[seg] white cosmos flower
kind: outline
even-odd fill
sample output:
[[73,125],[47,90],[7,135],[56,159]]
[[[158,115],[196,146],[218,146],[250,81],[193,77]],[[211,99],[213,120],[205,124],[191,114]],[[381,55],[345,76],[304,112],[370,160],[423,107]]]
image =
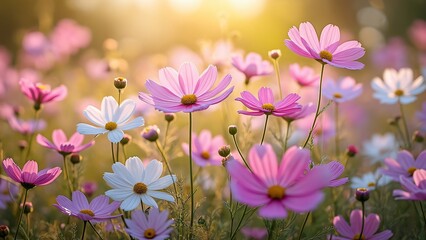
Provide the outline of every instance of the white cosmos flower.
[[94,126],[88,124],[82,123],[77,124],[77,131],[81,134],[101,134],[108,133],[108,138],[110,142],[115,143],[119,142],[124,136],[124,131],[139,127],[144,125],[144,120],[141,116],[129,121],[129,119],[135,111],[136,103],[134,100],[128,99],[124,101],[119,105],[112,95],[103,98],[100,110],[93,106],[89,105],[83,112],[84,115]]
[[364,142],[363,145],[363,149],[362,154],[370,161],[372,165],[378,162],[383,162],[385,158],[391,158],[395,159],[399,150],[399,145],[395,136],[391,133],[387,133],[382,135],[380,134],[374,134],[371,139]]
[[386,185],[391,182],[391,178],[387,176],[382,174],[380,169],[379,169],[375,171],[377,172],[370,172],[365,174],[361,177],[353,177],[351,180],[351,188],[355,189],[358,188],[366,188],[370,190],[370,191],[376,189],[376,187],[378,187]]
[[158,208],[158,206],[153,197],[164,200],[174,202],[174,198],[172,195],[159,191],[160,190],[166,188],[175,182],[176,182],[176,175],[168,175],[160,178],[163,171],[163,164],[154,158],[145,168],[142,162],[138,157],[132,157],[127,159],[125,165],[119,162],[112,165],[113,173],[104,173],[103,177],[107,184],[113,188],[105,193],[107,196],[116,201],[122,201],[120,208],[126,211],[130,211],[136,209],[142,201],[146,205]]
[[377,99],[379,99],[381,103],[390,104],[394,104],[398,102],[398,101],[403,104],[407,104],[412,102],[416,100],[415,94],[416,96],[426,90],[426,85],[423,76],[420,76],[413,81],[413,71],[408,68],[403,68],[398,71],[394,69],[385,69],[383,76],[383,80],[377,77],[372,80],[371,86],[375,92],[373,96]]

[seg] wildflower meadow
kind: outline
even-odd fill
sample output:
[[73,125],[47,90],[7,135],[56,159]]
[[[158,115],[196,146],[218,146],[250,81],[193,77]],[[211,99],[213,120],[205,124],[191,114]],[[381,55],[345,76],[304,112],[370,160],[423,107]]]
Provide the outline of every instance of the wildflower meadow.
[[180,239],[231,239],[302,239],[353,240],[426,239],[426,1],[310,1],[234,0],[204,1],[200,0],[95,0],[91,1],[7,0],[0,4],[3,19],[0,30],[0,239]]

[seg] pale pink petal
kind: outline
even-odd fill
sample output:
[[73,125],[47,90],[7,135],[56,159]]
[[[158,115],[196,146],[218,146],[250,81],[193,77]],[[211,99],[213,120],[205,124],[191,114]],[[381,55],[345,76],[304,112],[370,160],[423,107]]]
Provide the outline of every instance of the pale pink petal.
[[369,214],[365,220],[364,229],[364,236],[367,238],[371,237],[378,229],[380,224],[380,219],[378,215],[376,214]]
[[216,81],[217,75],[217,70],[215,66],[211,65],[209,65],[209,66],[201,75],[199,80],[196,85],[194,93],[197,97],[198,96],[202,95],[212,88],[215,81]]
[[277,218],[281,219],[286,218],[288,214],[286,210],[282,204],[278,201],[271,201],[271,202],[259,208],[259,215],[265,218],[270,219],[277,219]]
[[[341,235],[348,238],[352,238],[356,233],[352,231],[352,229],[348,224],[345,219],[341,216],[335,216],[333,220],[333,224],[337,232]],[[334,237],[333,238],[334,240]]]
[[160,69],[159,74],[159,80],[162,85],[167,88],[172,90],[176,96],[183,96],[184,94],[179,85],[178,74],[178,72],[174,69],[170,67],[168,67]]
[[351,211],[350,219],[350,223],[352,231],[356,233],[360,233],[361,229],[362,221],[362,211],[358,209]]
[[269,186],[277,184],[277,175],[278,169],[276,156],[273,150],[271,145],[267,144],[262,145],[256,145],[250,149],[249,154],[249,163],[251,168],[255,174],[265,182]]
[[318,53],[320,52],[320,48],[317,34],[313,26],[310,22],[304,22],[306,23],[301,23],[299,29],[301,38],[305,40],[306,40],[309,45],[314,51]]
[[67,138],[65,134],[62,129],[57,129],[53,131],[52,136],[53,143],[59,148],[63,143],[67,142]]
[[48,148],[56,150],[58,148],[46,138],[40,134],[38,134],[36,138],[37,143],[38,143],[42,146]]
[[279,184],[285,186],[291,185],[298,179],[303,176],[304,172],[309,165],[310,159],[310,154],[309,150],[299,148],[295,146],[293,146],[287,150],[283,156],[278,170]]
[[320,39],[320,48],[321,50],[325,50],[328,46],[337,42],[340,40],[340,31],[338,27],[331,24],[330,24],[326,26],[322,31]]
[[322,202],[324,198],[324,194],[323,193],[319,191],[311,192],[305,191],[306,195],[302,196],[288,196],[283,199],[282,202],[286,208],[298,213],[307,212],[313,210]]
[[35,183],[33,182],[37,179],[38,169],[38,165],[36,161],[31,160],[27,162],[26,162],[22,170],[22,181],[26,183]]
[[4,169],[9,177],[13,179],[15,181],[19,183],[20,183],[23,181],[21,175],[21,169],[14,163],[13,159],[9,158],[6,159],[2,162]]
[[199,75],[198,71],[196,67],[193,63],[189,62],[184,62],[180,67],[178,76],[179,84],[181,89],[184,94],[193,94],[199,77]]

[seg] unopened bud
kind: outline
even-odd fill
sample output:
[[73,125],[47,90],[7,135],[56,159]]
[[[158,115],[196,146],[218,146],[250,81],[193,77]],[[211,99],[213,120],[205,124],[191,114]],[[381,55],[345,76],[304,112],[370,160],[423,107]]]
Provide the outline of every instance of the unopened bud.
[[228,127],[228,131],[230,135],[234,135],[237,134],[238,130],[237,131],[237,126],[235,125],[231,125]]
[[388,124],[392,126],[397,126],[399,121],[401,117],[399,116],[394,117],[396,118],[391,118],[387,120]]
[[419,131],[415,131],[413,135],[413,141],[420,143],[422,143],[424,141],[424,137]]
[[369,200],[369,190],[366,188],[357,188],[356,190],[355,197],[357,200],[361,202],[365,202],[365,201]]
[[89,197],[90,197],[95,193],[98,188],[98,186],[96,182],[92,182],[88,181],[90,182],[84,182],[81,186],[81,191]]
[[118,89],[120,90],[125,88],[127,85],[127,79],[123,77],[118,77],[114,79],[114,86]]
[[0,225],[0,237],[5,239],[9,234],[10,232],[9,227],[6,225]]
[[[23,207],[24,214],[28,214],[33,212],[34,210],[32,202],[26,202]],[[21,206],[22,208],[22,203]]]
[[226,158],[231,152],[230,146],[229,145],[225,145],[225,146],[220,147],[218,151],[218,154],[222,157]]
[[70,156],[70,160],[72,164],[77,164],[81,162],[83,158],[82,157],[80,154],[73,154]]
[[176,115],[173,113],[166,113],[165,115],[165,119],[167,122],[171,122],[175,119]]
[[123,137],[120,141],[120,143],[123,145],[125,145],[129,143],[132,139],[132,137],[130,135],[126,134],[125,133]]
[[142,131],[142,134],[141,134],[143,138],[149,141],[154,142],[159,138],[160,130],[156,125],[151,125],[151,126],[144,127],[146,128]]
[[28,144],[27,141],[23,140],[21,140],[18,142],[18,146],[21,151],[22,151],[27,148]]
[[200,217],[198,220],[198,224],[201,225],[205,225],[206,221],[203,217]]
[[352,157],[356,156],[357,152],[358,154],[358,150],[354,145],[350,145],[347,147],[346,154],[348,157]]
[[269,50],[268,54],[271,59],[276,60],[280,58],[281,56],[281,51],[279,49],[275,49],[270,51]]

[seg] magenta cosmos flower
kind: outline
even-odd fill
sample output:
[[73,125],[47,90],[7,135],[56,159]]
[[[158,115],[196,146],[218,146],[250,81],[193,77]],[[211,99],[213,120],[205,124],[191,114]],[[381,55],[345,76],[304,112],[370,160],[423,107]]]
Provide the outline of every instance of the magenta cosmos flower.
[[22,170],[15,163],[12,158],[8,158],[2,161],[5,171],[10,178],[16,182],[20,183],[24,188],[28,190],[37,186],[42,186],[47,185],[54,181],[58,177],[62,171],[59,167],[55,167],[50,169],[45,169],[38,171],[38,163],[32,160],[26,162]]
[[271,74],[273,71],[273,67],[269,61],[265,60],[262,59],[261,55],[257,53],[251,52],[252,53],[248,53],[245,60],[241,54],[236,55],[232,57],[232,65],[241,72],[245,75],[245,84],[248,84],[251,78],[257,76],[262,76]]
[[316,108],[312,102],[309,103],[305,105],[304,106],[303,104],[300,110],[291,114],[285,116],[284,119],[289,122],[291,122],[295,120],[302,119],[306,117],[315,112]]
[[53,89],[51,89],[50,85],[39,83],[34,83],[23,80],[22,79],[19,83],[21,87],[21,91],[23,92],[25,96],[34,102],[34,109],[39,110],[42,104],[50,102],[61,101],[66,97],[67,93],[67,88],[63,85]]
[[289,67],[289,73],[293,80],[294,79],[298,84],[298,85],[302,87],[313,86],[319,81],[320,77],[311,67],[300,67],[300,65],[296,63],[295,64],[291,64]]
[[43,119],[37,120],[24,120],[19,118],[13,117],[12,117],[8,119],[8,122],[11,128],[16,131],[24,135],[32,134],[33,133],[42,130],[46,127],[46,123]]
[[331,161],[331,162],[324,164],[314,166],[313,169],[318,168],[324,168],[328,170],[330,174],[328,176],[329,182],[328,187],[335,187],[340,186],[348,182],[349,181],[348,177],[343,178],[339,178],[342,174],[343,173],[345,168],[342,164],[337,161]]
[[87,198],[82,192],[78,191],[74,191],[72,194],[72,201],[66,197],[61,195],[56,198],[57,204],[53,204],[57,208],[63,213],[67,215],[76,217],[84,221],[93,221],[98,222],[103,221],[114,218],[121,216],[119,215],[110,215],[120,207],[120,202],[114,201],[112,203],[108,203],[110,199],[107,196],[103,195],[98,196],[92,200],[89,205]]
[[360,58],[365,54],[365,50],[358,41],[350,41],[340,44],[340,31],[338,27],[330,24],[323,29],[319,41],[317,35],[317,34],[312,24],[308,22],[301,23],[299,29],[293,27],[290,29],[288,34],[290,39],[285,40],[285,43],[288,48],[297,54],[305,57],[314,59],[324,64],[329,64],[336,67],[354,70],[358,70],[363,68],[365,65],[357,61]]
[[174,221],[172,219],[168,219],[168,211],[166,210],[160,212],[158,208],[151,208],[148,215],[140,210],[136,210],[132,212],[132,219],[126,219],[127,226],[126,230],[129,234],[135,238],[140,240],[149,239],[161,240],[169,238],[170,234],[173,230],[171,227]]
[[325,97],[338,103],[342,103],[353,99],[361,95],[363,89],[362,88],[362,84],[360,83],[357,84],[353,78],[351,77],[346,77],[336,82],[333,80],[329,80],[325,82],[322,92],[324,96]]
[[426,131],[426,102],[423,102],[422,107],[422,109],[421,110],[416,112],[415,115],[418,120],[420,123],[420,128],[424,131]]
[[238,101],[242,102],[245,106],[253,111],[238,110],[238,113],[246,115],[256,116],[267,115],[271,114],[275,116],[282,117],[286,117],[286,116],[300,111],[301,107],[297,102],[300,98],[300,96],[294,93],[287,96],[282,100],[275,102],[273,94],[272,89],[265,87],[261,87],[258,93],[258,99],[249,92],[245,91],[241,92],[241,97],[234,99]]
[[333,222],[335,229],[341,236],[332,236],[332,240],[351,240],[355,239],[372,240],[386,240],[392,238],[393,234],[390,230],[386,230],[379,233],[376,233],[379,228],[380,222],[380,217],[376,214],[370,214],[365,218],[363,234],[360,237],[362,225],[362,210],[356,209],[351,212],[350,219],[350,226],[342,216],[338,216],[334,217]]
[[40,134],[38,134],[36,139],[39,144],[44,147],[55,150],[62,155],[68,155],[72,153],[77,153],[82,151],[94,145],[95,141],[90,141],[89,143],[82,145],[83,138],[85,137],[77,132],[72,135],[69,140],[67,138],[64,132],[60,129],[53,130],[52,137],[53,143],[46,138]]
[[[214,137],[213,138],[211,132],[207,130],[204,130],[200,132],[199,136],[193,134],[192,151],[192,155],[194,162],[198,165],[202,167],[209,165],[221,165],[223,157],[221,157],[218,153],[219,148],[225,145],[225,142],[222,136],[219,135]],[[186,154],[189,155],[189,144],[183,142],[182,147]]]
[[282,159],[279,165],[276,156],[270,144],[253,146],[249,152],[248,161],[253,172],[251,172],[238,161],[229,161],[225,164],[231,177],[231,191],[236,200],[253,207],[259,207],[259,215],[266,218],[286,218],[288,209],[299,213],[311,211],[316,208],[323,199],[324,195],[321,190],[330,184],[330,171],[326,168],[315,168],[305,174],[310,162],[310,154],[309,150],[298,148],[294,146],[287,150]]
[[400,176],[400,182],[402,186],[406,191],[402,190],[394,190],[393,192],[393,196],[394,196],[396,200],[418,200],[422,201],[426,200],[426,170],[422,169],[418,169],[420,170],[415,171],[412,178],[413,179],[402,176]]
[[412,178],[415,171],[421,169],[426,169],[426,151],[422,151],[415,160],[413,156],[409,151],[403,150],[397,153],[396,160],[392,158],[385,158],[384,162],[387,168],[382,170],[382,173],[390,177],[395,181],[399,181],[401,175],[408,178]]
[[211,65],[200,75],[193,63],[186,62],[182,64],[178,73],[175,69],[168,67],[164,68],[159,71],[159,78],[161,85],[151,80],[147,80],[146,87],[150,93],[150,95],[140,92],[139,95],[139,99],[153,106],[158,110],[168,113],[173,112],[189,112],[200,111],[206,109],[211,105],[217,104],[227,98],[233,90],[233,87],[226,90],[224,89],[230,84],[231,78],[229,74],[225,76],[221,82],[214,88],[213,87],[217,77],[217,71],[216,67]]

